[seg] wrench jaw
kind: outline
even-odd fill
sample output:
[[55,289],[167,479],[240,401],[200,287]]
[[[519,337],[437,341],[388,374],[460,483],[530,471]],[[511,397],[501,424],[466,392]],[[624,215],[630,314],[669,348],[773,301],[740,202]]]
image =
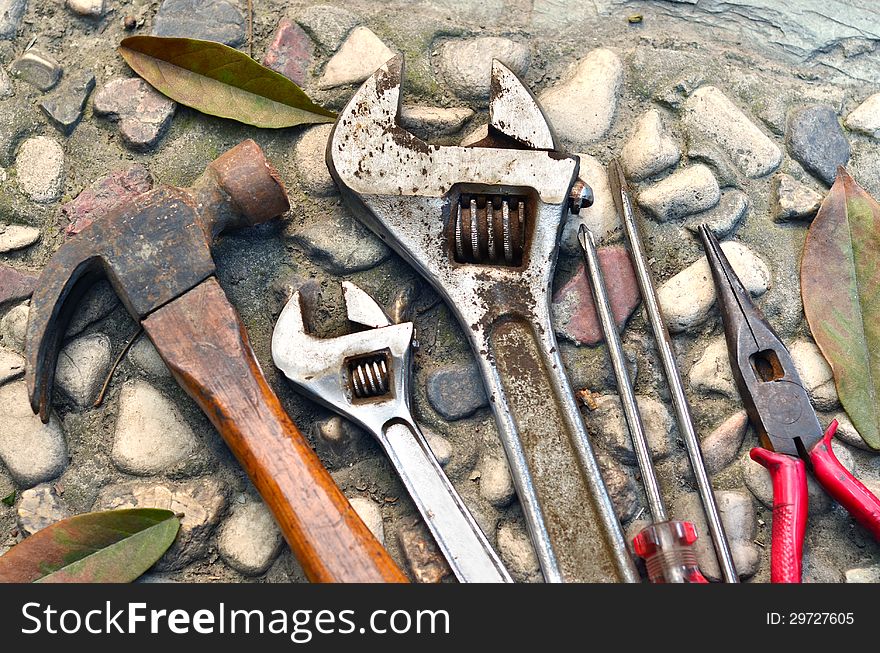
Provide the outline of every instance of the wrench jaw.
[[[379,432],[392,420],[410,417],[409,399],[411,387],[411,347],[414,326],[410,322],[369,329],[334,338],[322,339],[307,333],[305,329],[300,295],[297,291],[282,310],[273,332],[271,349],[274,363],[299,390],[317,402],[347,417],[368,431]],[[364,317],[363,313],[356,313],[353,317]],[[366,293],[349,283],[359,293]]]

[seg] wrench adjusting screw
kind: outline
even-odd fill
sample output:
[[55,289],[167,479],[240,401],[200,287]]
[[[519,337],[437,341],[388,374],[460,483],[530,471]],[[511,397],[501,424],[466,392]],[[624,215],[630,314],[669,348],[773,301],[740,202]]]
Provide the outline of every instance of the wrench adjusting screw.
[[380,352],[350,359],[346,362],[349,386],[355,399],[371,399],[388,395],[391,391],[391,377],[387,354]]
[[487,195],[463,193],[456,204],[451,233],[451,248],[455,262],[460,263],[521,267],[523,263],[526,220],[525,215],[526,197],[513,195]]

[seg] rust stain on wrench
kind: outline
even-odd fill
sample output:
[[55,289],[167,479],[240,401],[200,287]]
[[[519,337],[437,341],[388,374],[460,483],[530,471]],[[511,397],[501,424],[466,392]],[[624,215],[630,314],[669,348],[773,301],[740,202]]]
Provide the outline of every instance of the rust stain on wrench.
[[339,116],[328,144],[327,164],[346,201],[360,219],[424,275],[441,294],[464,327],[485,382],[526,521],[546,581],[635,581],[639,580],[603,481],[560,358],[550,319],[549,296],[562,220],[569,206],[589,200],[589,188],[578,182],[579,160],[558,151],[548,124],[532,95],[504,65],[493,62],[489,139],[473,148],[429,145],[398,125],[403,60],[399,56],[389,61],[365,82]]

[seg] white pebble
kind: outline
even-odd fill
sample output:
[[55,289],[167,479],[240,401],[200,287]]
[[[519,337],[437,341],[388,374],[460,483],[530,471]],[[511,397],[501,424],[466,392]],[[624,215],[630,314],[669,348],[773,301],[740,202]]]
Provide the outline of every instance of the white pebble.
[[664,125],[660,112],[652,108],[640,117],[633,132],[621,151],[621,162],[628,178],[639,181],[657,174],[677,164],[682,154],[678,144]]
[[665,222],[710,209],[718,204],[721,194],[717,180],[709,168],[703,164],[697,164],[676,171],[662,180],[641,190],[638,195],[638,203],[658,220]]

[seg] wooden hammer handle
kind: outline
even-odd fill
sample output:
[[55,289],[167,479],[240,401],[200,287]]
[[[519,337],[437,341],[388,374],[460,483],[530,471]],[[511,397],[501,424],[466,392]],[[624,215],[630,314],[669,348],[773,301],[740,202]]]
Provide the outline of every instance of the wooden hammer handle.
[[249,344],[243,325],[216,279],[212,277],[142,320],[145,330],[179,383],[200,406],[220,432],[266,502],[309,579],[314,582],[406,582],[406,578],[361,520],[282,407],[278,399],[267,383]]

